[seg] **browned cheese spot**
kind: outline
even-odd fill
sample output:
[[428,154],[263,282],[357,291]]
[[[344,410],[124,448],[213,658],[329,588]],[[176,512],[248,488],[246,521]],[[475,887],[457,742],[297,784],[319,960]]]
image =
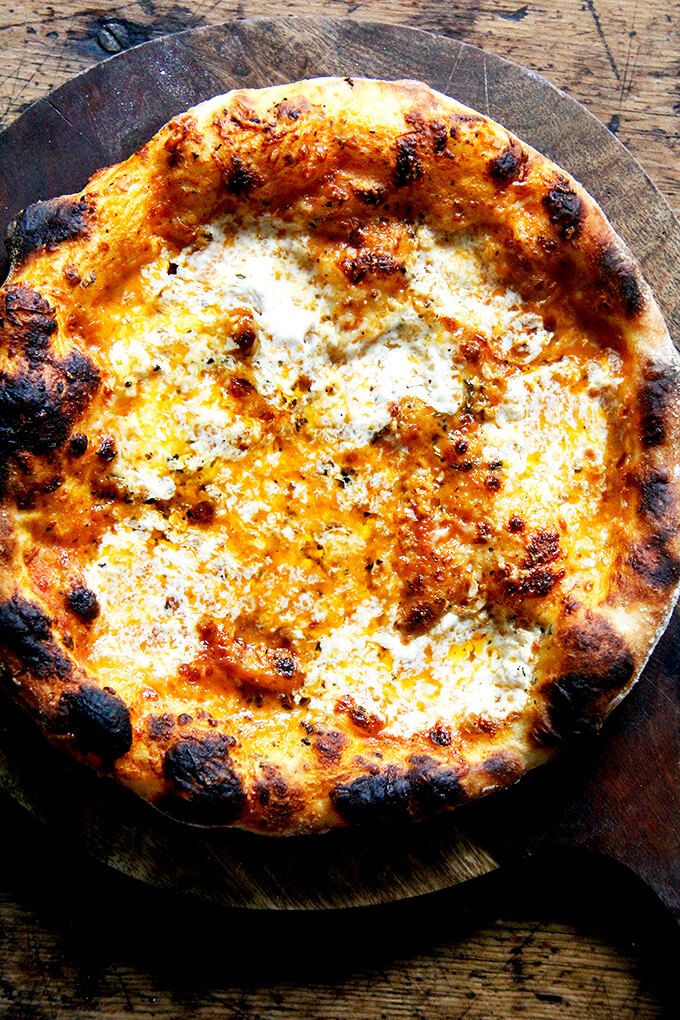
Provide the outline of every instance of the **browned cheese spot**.
[[29,206],[16,217],[7,228],[5,243],[11,261],[15,266],[24,261],[31,253],[40,249],[51,251],[64,242],[86,235],[94,214],[94,204],[89,197],[77,198],[66,196],[56,198]]
[[649,448],[661,445],[666,437],[671,409],[678,404],[680,389],[680,370],[674,365],[652,363],[645,367],[639,393],[640,423],[642,445]]
[[423,177],[423,171],[418,154],[417,133],[409,133],[396,139],[396,159],[392,175],[393,184],[399,189],[414,183]]
[[528,156],[517,140],[511,140],[501,153],[489,161],[489,173],[493,181],[501,188],[516,180],[522,180],[525,174]]
[[564,240],[570,240],[579,235],[582,226],[583,212],[583,204],[566,177],[558,176],[542,200],[548,213],[550,220],[559,236]]
[[377,277],[387,277],[397,274],[405,275],[406,271],[405,264],[398,262],[390,253],[375,251],[361,251],[356,256],[343,258],[340,263],[341,269],[349,281],[354,284],[359,284],[367,278]]
[[285,644],[275,645],[272,638],[262,634],[257,640],[255,629],[248,633],[248,638],[236,634],[233,630],[206,617],[197,627],[204,650],[199,654],[199,668],[207,669],[219,678],[233,682],[238,686],[250,687],[264,692],[290,694],[304,682],[304,675],[295,651]]
[[246,196],[264,183],[260,174],[253,168],[249,166],[237,155],[231,156],[231,164],[229,169],[225,173],[225,178],[228,190],[233,194],[239,196]]

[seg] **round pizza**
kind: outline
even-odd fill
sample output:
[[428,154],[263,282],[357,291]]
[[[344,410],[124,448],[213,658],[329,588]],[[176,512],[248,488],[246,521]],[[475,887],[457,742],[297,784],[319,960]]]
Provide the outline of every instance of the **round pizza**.
[[488,118],[420,84],[346,78],[230,92],[176,117],[127,161],[94,174],[81,193],[38,203],[19,214],[7,232],[11,272],[0,292],[0,432],[2,453],[0,631],[4,683],[56,744],[171,814],[196,824],[232,824],[269,834],[302,833],[352,823],[420,818],[506,786],[569,743],[593,732],[634,683],[671,612],[680,576],[679,361],[658,308],[633,258],[596,203],[570,175]]

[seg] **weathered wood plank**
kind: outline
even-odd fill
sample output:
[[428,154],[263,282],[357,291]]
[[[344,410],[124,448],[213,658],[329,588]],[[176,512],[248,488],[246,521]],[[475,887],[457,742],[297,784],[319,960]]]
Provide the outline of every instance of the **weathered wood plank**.
[[[444,90],[450,87],[469,105],[487,111],[578,175],[605,207],[643,262],[670,324],[680,336],[680,226],[624,148],[578,104],[514,64],[459,41],[393,26],[363,24],[345,19],[258,19],[159,39],[100,64],[29,111],[0,138],[0,228],[20,206],[65,190],[78,189],[96,167],[123,159],[174,113],[243,82],[254,86],[316,74],[352,73],[419,77]],[[545,775],[555,817],[532,807],[542,795],[526,783],[500,800],[480,806],[477,815],[487,834],[468,837],[469,814],[399,830],[332,833],[317,841],[266,841],[234,832],[212,833],[175,825],[91,777],[81,785],[64,776],[61,763],[49,758],[50,749],[37,734],[33,750],[10,722],[0,744],[7,765],[0,767],[0,783],[15,790],[39,817],[71,834],[83,849],[131,875],[168,888],[190,887],[206,901],[231,906],[312,909],[386,903],[445,888],[489,871],[508,856],[525,854],[535,836],[549,844],[556,824],[562,841],[561,813],[581,819],[604,814],[592,792],[583,796],[578,775],[585,771],[596,791],[601,787],[602,765],[608,760],[607,741],[600,740],[589,765],[582,755],[578,768],[567,768],[561,793],[554,772]],[[624,813],[617,795],[604,813],[608,832],[616,833],[618,851],[649,820],[648,854],[638,855],[644,874],[677,908],[675,861],[659,851],[676,837],[664,823],[676,805],[677,771],[667,733],[680,717],[673,693],[656,706],[645,693],[650,684],[641,684],[616,718],[631,721],[618,748],[606,789],[618,789],[618,775],[650,769],[647,806],[632,830],[619,823]],[[673,637],[658,650],[657,664],[674,662]],[[530,809],[523,815],[517,811],[517,795],[526,789]],[[15,158],[34,147],[35,159],[16,163]],[[499,811],[509,812],[511,823],[498,824]],[[625,711],[642,692],[636,713]]]
[[[678,946],[660,914],[618,877],[616,886],[603,874],[555,875],[549,868],[521,873],[470,892],[466,900],[445,896],[429,903],[328,920],[219,917],[134,886],[85,863],[9,806],[2,805],[4,832],[13,834],[0,845],[0,1014],[18,1020],[58,1016],[121,1017],[133,1011],[146,1016],[207,1016],[429,1017],[648,1017],[678,1014],[678,998],[670,980]],[[477,3],[470,4],[395,0],[361,4],[295,0],[278,5],[276,13],[323,13],[409,24],[453,34],[529,65],[583,101],[625,141],[678,209],[680,202],[678,163],[678,65],[680,22],[677,9],[653,0],[637,11],[633,0],[615,4],[607,0]],[[143,0],[104,8],[63,1],[49,6],[0,2],[0,113],[5,124],[37,97],[120,46],[191,25],[272,12],[271,3],[195,3],[189,5]],[[337,939],[343,947],[338,957],[331,950]]]
[[122,48],[168,32],[250,15],[321,14],[378,20],[441,32],[480,45],[532,68],[581,101],[628,145],[676,209],[680,209],[680,82],[680,12],[677,4],[670,5],[663,0],[647,0],[644,4],[629,0],[546,0],[523,3],[519,0],[482,0],[447,2],[436,0],[284,0],[273,9],[270,0],[198,0],[189,4],[150,0],[100,5],[61,0],[48,6],[0,0],[0,44],[3,58],[0,70],[0,124],[6,125],[26,106],[74,74]]
[[177,898],[164,896],[80,859],[70,848],[4,801],[0,805],[9,839],[0,843],[0,1015],[11,1020],[52,1020],[70,1017],[119,1020],[131,1014],[157,1018],[309,1018],[324,1020],[426,1020],[525,1017],[535,1020],[580,1020],[650,1018],[678,1015],[672,967],[678,948],[661,913],[626,876],[614,875],[589,862],[552,860],[454,893],[374,911],[308,915],[218,913]]

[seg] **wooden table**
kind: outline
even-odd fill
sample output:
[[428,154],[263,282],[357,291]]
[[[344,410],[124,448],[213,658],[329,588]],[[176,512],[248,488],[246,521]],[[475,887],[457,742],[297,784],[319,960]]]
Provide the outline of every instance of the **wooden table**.
[[[153,1016],[343,1017],[648,1017],[680,1014],[674,981],[680,939],[664,916],[627,875],[614,873],[593,859],[552,858],[435,898],[366,913],[294,916],[224,914],[160,896],[88,862],[0,798],[4,840],[0,840],[0,1016],[13,1018]],[[283,4],[199,2],[186,6],[154,0],[83,10],[72,0],[44,7],[0,1],[0,123],[7,124],[32,101],[100,58],[165,32],[255,14],[328,14],[379,19],[453,34],[529,65],[584,102],[628,145],[678,211],[680,207],[680,174],[678,163],[680,13],[659,0],[649,0],[638,9],[635,0],[549,0],[521,5],[519,1],[380,0],[371,4],[316,0],[284,0]]]

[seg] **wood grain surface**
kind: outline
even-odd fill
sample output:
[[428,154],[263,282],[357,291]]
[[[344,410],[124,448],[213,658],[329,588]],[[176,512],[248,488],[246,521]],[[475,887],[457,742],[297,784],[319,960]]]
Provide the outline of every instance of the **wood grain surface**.
[[[213,1015],[221,1008],[227,1015],[412,1016],[560,1016],[655,1016],[673,1012],[673,1001],[657,963],[667,955],[672,938],[662,919],[628,883],[607,898],[589,871],[563,878],[564,891],[546,893],[554,873],[514,876],[529,898],[507,889],[513,878],[467,895],[468,902],[454,897],[360,920],[266,922],[209,916],[159,899],[88,867],[82,883],[101,890],[102,903],[76,891],[83,865],[66,852],[69,867],[59,867],[59,848],[46,847],[51,867],[41,865],[46,839],[9,810],[11,830],[37,851],[20,853],[2,869],[10,888],[0,904],[5,953],[0,958],[0,1006],[14,1016],[91,1015],[117,1016],[134,1010],[149,1015]],[[84,42],[95,23],[100,55],[142,40],[142,20],[153,22],[155,32],[188,26],[205,4],[182,9],[172,5],[146,3],[78,15],[73,4],[33,13],[14,8],[5,33],[23,32],[57,44],[62,37],[64,62],[81,23]],[[505,22],[505,50],[491,39],[465,35],[545,71],[549,68],[512,48],[517,27],[539,12],[547,30],[557,14],[531,4],[528,8],[477,11],[469,26],[487,19]],[[45,918],[42,904],[52,897],[55,873],[66,900],[81,912],[81,927],[73,947],[63,913]],[[34,868],[53,877],[27,906],[20,901]],[[577,41],[571,26],[571,57],[595,64],[595,42]],[[401,5],[370,4],[352,12],[393,21]],[[329,965],[324,957],[338,933],[353,948]],[[602,13],[586,2],[583,9],[597,28],[596,43],[608,38]],[[442,21],[428,26],[442,29],[462,23],[455,7],[441,5]],[[0,89],[20,104],[26,97],[16,79],[7,78]],[[406,15],[435,18],[439,5],[414,4]],[[658,169],[673,176],[671,131],[665,157],[659,157]],[[217,5],[199,16],[216,21],[230,14],[230,5]],[[103,959],[91,944],[94,930],[104,942]],[[506,924],[490,923],[497,910],[510,917]],[[322,10],[338,15],[348,9],[331,3]],[[241,5],[240,13],[261,13],[266,8]],[[644,939],[641,951],[629,944],[635,934]],[[55,18],[60,9],[61,28],[37,17]],[[664,44],[672,47],[672,28],[666,29]],[[78,68],[61,64],[66,76]],[[661,184],[654,164],[646,167]],[[676,81],[666,81],[668,97]],[[25,59],[18,71],[26,76]],[[41,92],[51,86],[44,78]],[[460,912],[468,919],[461,928]]]
[[[680,915],[680,869],[667,849],[676,838],[675,825],[664,822],[680,814],[680,777],[668,735],[680,730],[680,700],[672,697],[676,636],[668,635],[654,662],[656,676],[637,685],[635,712],[626,703],[615,719],[628,723],[614,756],[608,752],[609,733],[598,741],[588,762],[581,754],[558,772],[541,770],[537,782],[480,805],[476,817],[486,831],[469,835],[470,809],[425,825],[332,833],[317,839],[271,841],[228,830],[212,832],[174,824],[124,792],[87,775],[73,776],[39,736],[2,711],[0,783],[49,825],[71,834],[80,847],[123,872],[168,889],[184,888],[212,903],[249,908],[300,909],[376,905],[442,889],[492,870],[498,863],[523,856],[538,837],[543,848],[555,842],[581,845],[595,830],[592,823],[577,831],[563,820],[594,818],[602,835],[599,846],[621,858],[621,850],[636,847],[634,865]],[[30,109],[0,135],[0,231],[20,208],[40,198],[78,189],[94,169],[126,157],[172,115],[237,85],[259,86],[318,73],[417,77],[490,114],[576,174],[600,201],[640,258],[675,336],[680,338],[680,227],[666,203],[624,147],[583,107],[538,76],[487,51],[447,37],[383,23],[298,17],[239,21],[166,36],[121,53],[74,78]],[[650,774],[631,804],[626,780],[621,799],[618,776]],[[645,825],[650,830],[646,841],[636,837]],[[662,682],[671,684],[665,699],[660,694]],[[499,811],[513,823],[498,822]]]
[[4,125],[35,100],[77,72],[119,50],[168,32],[242,17],[322,14],[380,21],[427,29],[461,38],[532,68],[584,103],[631,149],[676,209],[680,209],[679,137],[680,111],[680,18],[678,4],[663,0],[542,0],[538,3],[515,0],[283,0],[201,0],[179,3],[156,0],[102,4],[64,0],[48,4],[1,1],[0,6],[0,122]]
[[[595,845],[640,873],[680,919],[680,863],[674,852],[680,808],[680,776],[674,746],[680,738],[680,699],[674,690],[680,619],[676,618],[635,690],[593,746],[532,777],[504,795],[424,825],[342,831],[315,838],[273,841],[230,830],[208,830],[175,824],[128,794],[82,770],[77,776],[22,719],[1,711],[0,784],[50,826],[69,834],[82,850],[128,874],[169,890],[185,889],[213,904],[261,909],[318,909],[382,904],[444,889],[524,857],[531,847]],[[76,77],[31,108],[0,135],[0,234],[12,215],[36,199],[79,189],[93,170],[127,157],[173,114],[240,84],[255,87],[316,74],[346,74],[420,78],[494,117],[575,174],[598,199],[640,259],[675,338],[680,340],[680,226],[667,204],[622,144],[580,104],[521,66],[458,40],[399,26],[337,18],[254,18],[165,36],[119,54]]]
[[12,833],[0,843],[0,1015],[7,1020],[123,1020],[128,1017],[266,1020],[313,1018],[320,1020],[487,1020],[520,1016],[532,1020],[628,1020],[678,1015],[676,989],[677,945],[664,914],[622,876],[601,868],[596,861],[553,858],[544,863],[484,879],[449,894],[370,911],[296,915],[219,912],[167,897],[82,860],[68,845],[26,818],[15,805],[0,798],[5,833]]

